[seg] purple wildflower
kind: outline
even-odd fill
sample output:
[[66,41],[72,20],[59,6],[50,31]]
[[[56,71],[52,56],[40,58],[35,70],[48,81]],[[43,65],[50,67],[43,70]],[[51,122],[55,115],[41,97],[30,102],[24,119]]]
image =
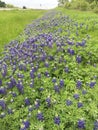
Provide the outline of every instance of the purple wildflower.
[[76,84],[76,86],[79,90],[81,88],[82,84],[82,83],[79,79]]
[[13,114],[13,110],[10,108],[8,108],[8,114]]
[[0,89],[0,94],[4,94],[2,95],[6,94],[6,88],[2,87]]
[[48,108],[51,104],[51,99],[49,95],[47,99],[46,97],[46,102],[48,106]]
[[39,79],[40,77],[41,79],[41,74],[40,73],[37,75]]
[[78,120],[78,125],[77,123],[78,128],[83,129],[85,128],[85,121],[83,120]]
[[29,128],[30,124],[31,123],[27,120],[24,120],[23,123],[25,127],[25,128]]
[[60,121],[61,123],[60,118],[59,116],[55,116],[54,119],[54,123],[58,125],[60,125]]
[[30,105],[30,101],[26,96],[25,101],[25,105],[28,106]]
[[78,102],[77,105],[78,109],[79,108],[83,107],[83,103],[82,102]]
[[27,130],[25,126],[25,125],[22,124],[20,130]]
[[40,89],[39,87],[39,91],[43,91],[45,89],[41,87]]
[[56,83],[56,79],[57,78],[53,77],[52,82],[55,83]]
[[38,110],[37,118],[39,121],[43,121],[44,119],[43,113],[42,113],[39,111]]
[[64,70],[67,74],[69,72],[69,68],[67,67],[66,66]]
[[59,93],[60,91],[59,87],[56,83],[54,87],[55,92]]
[[0,86],[2,86],[2,80],[0,78]]
[[49,63],[47,62],[45,62],[45,67],[49,68],[47,67],[49,67]]
[[94,123],[94,129],[92,130],[98,130],[98,121],[97,119]]
[[83,90],[82,93],[84,95],[88,92],[85,90]]
[[79,99],[79,94],[75,94],[72,96],[76,99]]
[[68,99],[66,101],[66,105],[68,106],[72,105],[72,101]]
[[28,111],[32,111],[33,109],[34,108],[30,105],[28,108]]
[[96,82],[92,81],[90,83],[90,87],[93,88],[95,86]]
[[16,80],[12,77],[10,81],[13,87],[16,85]]
[[37,110],[40,106],[40,102],[41,101],[37,100],[35,102],[35,107]]
[[64,80],[62,78],[60,81],[60,85],[61,87],[64,86]]
[[17,86],[16,84],[17,88],[22,95],[24,92],[24,88],[22,84],[22,82],[18,82]]
[[2,99],[0,101],[0,105],[2,108],[3,111],[6,107],[5,101]]
[[33,71],[31,69],[30,72],[30,76],[33,80],[35,76]]
[[82,59],[81,56],[77,56],[76,59],[77,63],[81,63]]

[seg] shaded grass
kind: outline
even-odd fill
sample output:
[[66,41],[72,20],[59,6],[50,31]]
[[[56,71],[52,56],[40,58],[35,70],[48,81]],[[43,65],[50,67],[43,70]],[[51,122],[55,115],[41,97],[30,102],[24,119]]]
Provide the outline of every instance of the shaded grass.
[[29,24],[33,20],[42,16],[46,11],[47,10],[12,10],[8,11],[4,10],[5,11],[0,11],[0,51],[2,51],[4,47],[4,45],[12,40],[13,40],[23,31],[27,24]]

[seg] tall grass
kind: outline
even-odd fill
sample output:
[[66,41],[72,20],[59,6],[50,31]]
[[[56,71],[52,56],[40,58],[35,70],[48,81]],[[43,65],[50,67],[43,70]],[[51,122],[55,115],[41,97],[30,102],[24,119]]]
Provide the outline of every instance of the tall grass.
[[0,51],[2,51],[5,44],[16,38],[24,29],[28,23],[29,24],[33,20],[37,18],[42,16],[46,11],[44,10],[12,10],[8,11],[0,11]]

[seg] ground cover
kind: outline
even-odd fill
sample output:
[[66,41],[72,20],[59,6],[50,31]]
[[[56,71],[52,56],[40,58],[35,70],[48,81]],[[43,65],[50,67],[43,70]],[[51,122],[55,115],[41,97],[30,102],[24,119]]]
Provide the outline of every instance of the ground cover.
[[23,33],[15,40],[10,42],[5,48],[4,52],[0,58],[0,98],[0,126],[1,126],[0,130],[8,130],[6,129],[15,130],[78,130],[82,129],[87,130],[98,130],[98,65],[98,45],[97,40],[98,16],[92,13],[88,12],[78,12],[77,15],[75,11],[62,10],[64,9],[60,8],[48,12],[41,18],[34,21],[26,27]]

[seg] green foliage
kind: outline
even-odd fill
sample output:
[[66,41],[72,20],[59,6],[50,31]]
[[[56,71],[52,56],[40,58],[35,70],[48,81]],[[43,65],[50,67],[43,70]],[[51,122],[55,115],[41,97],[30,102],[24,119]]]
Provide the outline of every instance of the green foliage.
[[89,5],[85,0],[81,0],[83,1],[79,0],[77,1],[73,1],[71,2],[71,6],[69,6],[73,9],[78,9],[84,11],[88,9]]
[[66,8],[70,8],[71,7],[71,3],[70,2],[66,2],[64,6]]
[[95,13],[98,13],[98,7],[95,7],[94,10]]
[[0,7],[6,7],[6,6],[5,2],[3,2],[0,0]]
[[[98,1],[96,0],[74,0],[68,1],[64,0],[66,1],[62,0],[64,1],[59,0],[59,4],[65,7],[66,8],[72,9],[76,9],[84,11],[88,10],[92,10],[97,7],[97,5]],[[98,9],[94,9],[96,10]],[[93,11],[95,12],[97,11]]]
[[43,10],[20,10],[16,9],[18,10],[14,9],[16,10],[6,11],[0,11],[0,51],[1,53],[3,49],[5,44],[9,42],[10,42],[10,40],[14,39],[21,33],[28,23],[33,22],[31,21],[37,18],[42,16],[44,12],[45,13],[47,11]]
[[6,4],[6,8],[15,8],[15,6],[10,4]]

